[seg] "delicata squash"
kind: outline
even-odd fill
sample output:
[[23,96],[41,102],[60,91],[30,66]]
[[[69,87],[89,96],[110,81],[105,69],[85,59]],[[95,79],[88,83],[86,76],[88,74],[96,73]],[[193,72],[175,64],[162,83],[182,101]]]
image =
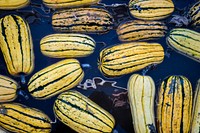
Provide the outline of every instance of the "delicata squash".
[[113,18],[109,13],[107,10],[99,8],[71,8],[73,9],[69,9],[59,10],[54,13],[52,17],[52,25],[54,29],[55,30],[61,32],[67,32],[86,33],[91,33],[102,34],[107,32],[113,28]]
[[33,71],[34,67],[34,55],[33,48],[32,39],[28,23],[21,18],[20,16],[14,15],[8,15],[0,19],[0,48],[3,54],[6,65],[9,73],[14,76],[27,75],[31,73]]
[[199,116],[200,112],[200,79],[199,79],[196,86],[194,101],[193,108],[193,114],[191,128],[191,133],[199,133],[200,131],[200,114]]
[[9,10],[19,9],[24,7],[28,5],[30,2],[30,0],[0,0],[0,9]]
[[5,103],[0,105],[0,111],[1,109],[0,116],[0,126],[9,131],[17,133],[50,133],[51,131],[51,121],[48,116],[41,111],[37,109],[28,107],[24,105],[16,103]]
[[17,92],[18,86],[19,86],[17,82],[10,78],[6,76],[2,75],[0,75],[0,103],[2,102],[6,102],[13,101],[17,96]]
[[33,97],[40,100],[49,98],[64,91],[68,90],[76,86],[80,82],[81,82],[84,76],[84,73],[82,69],[78,60],[74,59],[67,59],[60,61],[45,68],[34,74],[30,79],[28,83],[28,90]]
[[89,55],[93,53],[95,48],[96,43],[95,42],[91,37],[83,34],[74,34],[70,33],[68,34],[54,34],[48,35],[42,38],[40,42],[40,48],[42,53],[47,56],[57,58],[69,58],[84,57]]
[[111,133],[113,129],[115,124],[115,120],[111,114],[92,101],[88,98],[80,93],[79,92],[70,90],[59,95],[55,101],[53,109],[56,116],[60,121],[74,130],[79,133]]
[[131,109],[132,118],[133,122],[133,125],[135,133],[156,133],[155,119],[154,110],[155,89],[155,85],[153,79],[149,76],[142,76],[138,74],[133,74],[129,79],[127,87],[128,91],[128,97]]
[[97,4],[100,0],[43,0],[43,3],[47,6],[51,8],[56,8],[54,9],[59,8],[70,8],[77,7],[88,6],[93,4]]
[[188,133],[190,129],[191,120],[192,114],[192,87],[190,82],[186,77],[182,76],[177,76],[173,75],[166,78],[162,83],[160,87],[158,100],[157,113],[157,126],[159,133],[169,133],[173,132],[180,133]]
[[100,52],[100,56],[98,66],[99,70],[107,77],[113,77],[131,73],[142,69],[150,65],[154,64],[158,64],[162,62],[164,58],[164,52],[163,48],[160,44],[156,43],[138,42],[131,42],[129,43],[125,43],[105,48]]

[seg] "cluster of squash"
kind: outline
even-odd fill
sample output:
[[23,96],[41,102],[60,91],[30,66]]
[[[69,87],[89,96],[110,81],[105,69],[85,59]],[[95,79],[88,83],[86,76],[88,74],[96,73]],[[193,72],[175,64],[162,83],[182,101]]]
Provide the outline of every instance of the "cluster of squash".
[[[95,103],[80,93],[71,89],[78,85],[82,80],[84,76],[84,72],[79,61],[74,58],[90,56],[94,51],[96,44],[95,40],[86,34],[90,33],[97,34],[105,34],[114,27],[114,20],[112,15],[106,9],[90,7],[86,7],[94,4],[98,4],[100,0],[83,0],[79,1],[61,0],[42,0],[47,7],[57,9],[52,16],[52,26],[55,31],[64,33],[60,33],[48,35],[42,38],[40,42],[40,50],[46,56],[54,58],[67,58],[49,66],[33,74],[27,84],[29,93],[35,98],[39,100],[47,99],[56,95],[60,94],[55,101],[53,109],[57,118],[75,131],[82,133],[112,132],[115,125],[115,119],[111,114]],[[186,77],[173,75],[166,78],[162,83],[159,89],[158,103],[156,117],[158,122],[155,122],[154,107],[156,89],[153,79],[149,76],[141,76],[137,74],[133,74],[130,78],[127,84],[129,101],[133,118],[134,131],[138,133],[151,132],[200,132],[199,104],[200,100],[199,94],[200,84],[198,80],[195,97],[194,99],[192,95],[192,87],[190,82]],[[148,40],[155,40],[166,36],[167,26],[159,20],[164,19],[172,14],[174,10],[174,5],[172,0],[130,0],[128,7],[132,16],[139,20],[134,20],[128,21],[118,26],[116,31],[119,39],[122,43],[117,45],[107,47],[101,51],[98,66],[103,75],[107,77],[116,77],[135,72],[153,64],[160,64],[164,59],[164,50],[161,44],[145,42]],[[28,23],[21,17],[17,15],[8,15],[0,19],[0,48],[3,54],[8,71],[13,76],[22,76],[31,74],[35,66],[34,61],[34,55],[32,38]],[[0,126],[10,131],[19,133],[28,132],[51,132],[52,123],[48,116],[38,109],[31,108],[17,103],[6,103],[14,100],[17,95],[18,83],[12,79],[0,74],[0,105]],[[175,28],[170,31],[166,37],[166,41],[169,46],[176,51],[200,63],[200,33],[184,28]],[[5,1],[0,1],[0,9],[6,10],[10,10],[22,8],[29,4],[29,0],[9,0]],[[191,22],[194,27],[199,27],[200,23],[200,2],[197,2],[190,10]]]

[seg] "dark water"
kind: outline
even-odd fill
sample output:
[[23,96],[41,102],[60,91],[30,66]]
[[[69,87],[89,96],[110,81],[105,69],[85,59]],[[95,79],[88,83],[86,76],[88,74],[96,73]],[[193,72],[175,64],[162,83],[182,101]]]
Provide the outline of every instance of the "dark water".
[[[86,74],[83,81],[79,87],[73,88],[79,91],[93,100],[105,109],[109,111],[115,118],[116,122],[115,131],[121,133],[131,133],[135,131],[133,131],[132,120],[130,110],[127,99],[127,94],[125,89],[127,85],[127,82],[131,74],[126,75],[121,77],[109,79],[104,77],[100,72],[97,67],[97,63],[99,55],[100,50],[106,46],[101,43],[104,42],[108,46],[110,45],[119,44],[120,42],[117,37],[115,29],[105,34],[101,35],[89,35],[94,38],[97,43],[97,46],[94,53],[87,57],[83,58],[79,58],[80,64],[88,64],[91,66],[88,68],[83,68]],[[39,44],[41,38],[47,35],[51,34],[56,32],[52,29],[51,22],[51,16],[53,11],[47,8],[41,4],[41,0],[32,0],[32,5],[23,9],[16,11],[0,11],[0,17],[5,16],[3,15],[14,13],[22,16],[29,22],[33,40],[35,56],[35,69],[30,75],[26,76],[26,82],[36,72],[60,60],[46,57],[41,54]],[[150,75],[154,79],[156,86],[157,90],[160,83],[164,78],[170,75],[182,75],[187,77],[191,82],[194,90],[197,81],[200,76],[200,64],[188,58],[173,51],[170,52],[170,57],[165,56],[164,61],[153,69],[149,70],[146,75]],[[23,103],[22,104],[42,110],[44,112],[54,121],[55,119],[53,112],[53,104],[56,98],[56,96],[50,99],[41,101],[33,99],[28,93],[26,84],[19,89],[24,91],[29,98],[28,100],[23,96],[19,95],[17,99],[13,102]],[[120,6],[113,8],[108,6],[106,7],[115,17],[116,21],[116,25],[123,22],[128,20],[133,19],[129,14],[126,6]],[[176,10],[173,14],[185,15],[184,10],[187,10],[196,0],[173,0],[175,4]],[[69,128],[57,120],[57,121],[53,126],[52,133],[64,133],[68,132],[73,133],[73,131]],[[19,82],[20,82],[20,78],[13,77],[7,72],[3,58],[0,52],[0,74],[9,76]],[[128,0],[103,0],[100,2],[109,5],[118,3],[119,4],[128,4]],[[160,42],[167,52],[167,46],[164,38],[161,39],[153,42]],[[84,89],[83,84],[89,79],[87,90]],[[174,27],[173,23],[168,25],[169,30]],[[164,20],[167,24],[171,18],[171,17]],[[142,70],[140,71],[134,73],[142,74]],[[192,28],[188,26],[189,29],[198,30]],[[118,95],[120,91],[122,95]],[[105,82],[104,80],[108,81],[110,82]]]

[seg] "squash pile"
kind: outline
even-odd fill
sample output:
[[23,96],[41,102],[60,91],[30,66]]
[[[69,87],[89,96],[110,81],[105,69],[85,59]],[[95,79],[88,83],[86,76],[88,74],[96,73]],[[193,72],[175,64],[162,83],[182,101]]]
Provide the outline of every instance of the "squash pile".
[[[114,15],[106,8],[99,8],[94,6],[101,4],[99,0],[43,0],[43,5],[50,9],[55,10],[51,17],[52,30],[56,32],[42,37],[39,42],[39,50],[45,58],[51,58],[60,59],[60,60],[36,72],[34,70],[37,65],[35,62],[35,44],[33,44],[32,34],[28,23],[22,15],[12,14],[7,14],[0,18],[0,48],[8,71],[8,75],[0,75],[0,127],[8,131],[18,133],[50,133],[52,130],[52,120],[41,110],[36,109],[15,101],[24,84],[28,92],[35,100],[48,100],[55,97],[54,104],[48,109],[53,111],[56,118],[64,124],[76,132],[81,133],[113,133],[117,123],[111,111],[107,111],[96,103],[75,89],[85,77],[86,73],[80,60],[89,56],[94,56],[95,51],[98,44],[92,35],[105,35],[115,30],[120,43],[108,46],[98,51],[99,58],[96,69],[100,72],[101,76],[108,78],[119,78],[125,81],[122,76],[127,75],[130,77],[127,82],[127,91],[129,104],[132,117],[133,129],[136,133],[169,133],[173,132],[180,133],[196,133],[200,132],[200,95],[199,91],[200,87],[200,79],[197,83],[195,93],[189,79],[183,75],[174,73],[163,79],[158,89],[152,76],[136,74],[139,71],[156,64],[162,64],[165,58],[164,45],[169,46],[172,50],[200,63],[200,33],[194,29],[199,28],[200,22],[200,2],[196,2],[189,10],[190,24],[191,28],[175,28],[171,29],[164,21],[172,15],[175,9],[175,5],[172,0],[130,0],[126,7],[128,9],[132,19],[116,25]],[[17,10],[33,4],[28,0],[5,0],[0,2],[0,10]],[[158,41],[162,38],[166,38],[166,44],[162,44]],[[26,83],[23,77],[28,75],[31,77]],[[20,82],[15,81],[20,77]]]

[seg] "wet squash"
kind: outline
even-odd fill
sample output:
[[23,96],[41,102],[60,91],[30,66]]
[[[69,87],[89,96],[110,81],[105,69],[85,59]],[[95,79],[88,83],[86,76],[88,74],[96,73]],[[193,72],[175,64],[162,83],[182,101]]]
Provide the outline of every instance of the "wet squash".
[[167,30],[167,26],[162,22],[158,21],[148,21],[136,20],[133,20],[126,22],[122,24],[117,28],[117,32],[118,36],[121,41],[137,41],[152,40],[156,40],[162,37],[164,37]]
[[173,1],[169,0],[130,0],[129,5],[130,12],[133,16],[133,17],[144,20],[157,20],[164,19],[172,14],[174,10],[174,6]]
[[129,43],[125,43],[105,48],[100,53],[99,66],[98,66],[100,71],[107,77],[113,77],[131,73],[142,69],[150,65],[154,64],[158,64],[162,62],[164,58],[164,53],[163,48],[160,44],[156,43],[138,42],[131,42]]
[[25,75],[29,74],[33,71],[34,67],[34,57],[32,39],[28,23],[21,18],[20,16],[14,15],[8,15],[0,19],[0,48],[3,54],[6,65],[9,73],[14,76],[18,76],[23,74]]
[[197,28],[200,28],[200,1],[197,2],[190,8],[189,15],[191,19],[191,25]]
[[83,57],[85,57],[93,53],[95,48],[95,41],[90,37],[86,35],[82,34],[74,34],[71,33],[67,34],[53,34],[46,36],[40,41],[40,45],[41,51],[44,55],[51,57],[58,58]]
[[172,29],[166,39],[167,43],[169,46],[170,47],[179,53],[192,59],[198,62],[200,62],[200,33],[199,33],[195,31],[184,28],[174,28],[176,29]]
[[80,93],[76,91],[68,91],[59,95],[55,101],[53,109],[57,118],[62,122],[77,132],[82,133],[111,133],[114,127],[115,123],[115,121],[113,117],[110,113],[106,111],[98,105],[85,96]]
[[43,0],[43,3],[47,6],[51,8],[70,8],[77,7],[88,6],[93,4],[97,4],[100,0]]
[[157,122],[159,133],[169,133],[173,132],[180,133],[188,133],[190,129],[190,126],[192,114],[192,87],[190,82],[186,77],[182,76],[168,76],[162,83],[160,87],[159,94],[157,110]]
[[84,75],[84,73],[82,69],[78,60],[74,59],[66,59],[61,61],[60,61],[45,68],[34,74],[30,79],[28,83],[28,90],[33,97],[40,100],[49,98],[64,91],[68,90],[76,86],[83,79]]
[[13,101],[17,96],[17,92],[18,86],[19,86],[17,82],[10,78],[6,76],[2,75],[0,75],[0,102],[6,102]]
[[129,79],[127,87],[128,91],[128,96],[131,109],[132,118],[133,122],[133,125],[135,133],[156,133],[155,119],[154,110],[155,89],[155,85],[153,79],[149,76],[142,76],[138,74],[133,74]]
[[9,10],[13,10],[22,8],[26,6],[30,3],[30,0],[0,0],[0,9]]
[[109,13],[107,10],[98,8],[71,8],[73,9],[68,9],[56,11],[53,15],[52,18],[52,25],[55,30],[61,32],[69,32],[88,33],[105,33],[109,31],[109,30],[113,28],[113,18]]
[[13,103],[4,103],[6,104],[1,104],[0,107],[1,112],[0,113],[0,126],[9,131],[17,133],[50,133],[51,131],[51,121],[48,116],[41,111],[34,108],[27,107],[21,104]]
[[196,89],[195,92],[195,94],[193,108],[193,113],[192,122],[191,129],[191,133],[199,133],[200,131],[200,114],[199,116],[200,112],[200,78],[197,83]]

